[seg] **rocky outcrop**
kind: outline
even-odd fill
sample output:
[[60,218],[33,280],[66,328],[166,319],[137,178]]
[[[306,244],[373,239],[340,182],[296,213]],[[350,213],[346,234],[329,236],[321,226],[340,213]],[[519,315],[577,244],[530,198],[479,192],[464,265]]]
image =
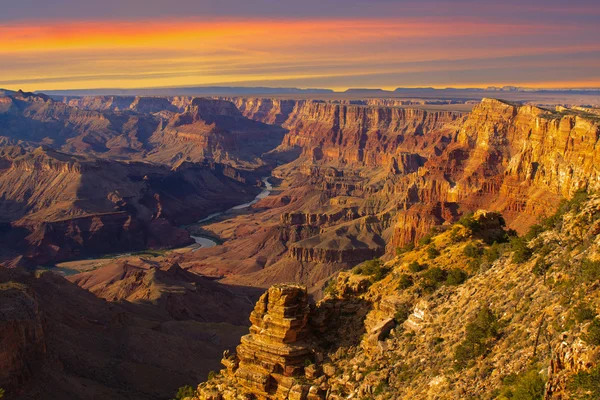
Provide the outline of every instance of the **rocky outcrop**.
[[301,393],[307,392],[308,388],[298,388],[294,378],[304,374],[305,361],[312,359],[311,350],[307,343],[309,308],[306,288],[294,285],[277,285],[270,288],[259,300],[250,316],[251,325],[250,334],[243,337],[235,355],[226,355],[222,363],[226,366],[224,374],[247,391],[260,398],[285,399],[292,390]]

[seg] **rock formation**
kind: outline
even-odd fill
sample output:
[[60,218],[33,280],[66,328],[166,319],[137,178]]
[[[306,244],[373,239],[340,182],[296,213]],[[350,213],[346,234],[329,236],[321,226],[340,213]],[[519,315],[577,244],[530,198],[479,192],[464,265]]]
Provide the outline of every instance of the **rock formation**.
[[313,357],[307,342],[309,310],[308,297],[305,287],[291,285],[277,285],[270,288],[259,300],[250,316],[252,324],[249,335],[242,337],[241,344],[236,348],[238,353],[224,358],[223,363],[226,367],[225,373],[230,379],[235,380],[244,390],[261,398],[286,398],[292,389],[298,391],[294,377],[304,375],[305,362]]

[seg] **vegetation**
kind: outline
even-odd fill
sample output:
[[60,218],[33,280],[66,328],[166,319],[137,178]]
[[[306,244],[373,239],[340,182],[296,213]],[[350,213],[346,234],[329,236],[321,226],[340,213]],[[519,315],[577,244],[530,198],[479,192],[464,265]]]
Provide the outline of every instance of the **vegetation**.
[[217,375],[217,373],[216,372],[211,370],[212,371],[209,371],[207,379],[209,380],[209,381],[214,379]]
[[600,365],[599,365],[587,371],[581,371],[570,380],[568,384],[568,388],[573,398],[584,400],[592,400],[600,398]]
[[595,312],[590,307],[583,303],[579,303],[574,309],[574,316],[575,320],[579,323],[582,323],[586,321],[594,319],[595,315]]
[[174,400],[181,400],[188,397],[193,397],[195,394],[195,390],[192,386],[186,385],[187,386],[180,387],[177,392],[176,396]]
[[479,247],[472,243],[469,243],[464,247],[463,252],[464,255],[471,258],[479,258],[483,253],[483,249]]
[[328,281],[327,285],[324,290],[324,294],[327,295],[335,297],[337,294],[337,286],[335,278],[333,278]]
[[545,381],[544,377],[540,374],[541,366],[536,364],[530,367],[523,373],[518,375],[514,374],[508,375],[503,382],[503,387],[499,396],[498,399],[502,400],[506,399],[525,400],[542,400],[544,395]]
[[464,340],[456,347],[454,355],[456,369],[464,368],[474,359],[485,354],[490,346],[490,341],[499,336],[499,325],[496,315],[487,307],[483,307],[477,314],[473,321],[467,324]]
[[523,263],[529,260],[533,253],[531,249],[527,246],[527,240],[523,237],[513,237],[510,242],[511,248],[513,252],[512,262],[518,264]]
[[439,250],[432,244],[427,248],[426,252],[429,259],[434,259],[440,255],[441,254]]
[[403,247],[397,247],[396,250],[396,255],[399,256],[403,254],[411,251],[414,250],[415,246],[413,242],[411,242],[409,243]]
[[600,319],[596,318],[595,318],[588,327],[587,332],[584,336],[584,340],[589,344],[596,346],[600,345]]
[[459,268],[451,268],[447,273],[446,284],[449,285],[459,285],[465,282],[468,277],[468,275],[466,272]]
[[400,325],[405,321],[406,321],[412,312],[412,308],[410,304],[406,303],[404,303],[397,308],[395,313],[394,318],[396,325]]
[[414,282],[413,277],[407,274],[402,274],[399,279],[398,288],[400,290],[404,290],[412,286],[413,286]]
[[4,397],[4,393],[5,393],[4,389],[0,388],[0,399]]
[[431,244],[433,236],[431,233],[429,233],[418,241],[419,246],[425,246]]
[[427,268],[427,265],[423,264],[418,263],[420,262],[414,261],[413,260],[408,266],[409,271],[415,273],[421,272]]
[[469,213],[462,216],[457,223],[469,229],[474,233],[476,233],[480,231],[481,227],[481,225],[479,221],[474,218],[474,214],[473,213]]
[[422,290],[429,293],[435,291],[439,287],[441,283],[446,281],[447,277],[447,272],[438,267],[433,267],[424,272],[421,277],[421,281],[420,285]]
[[389,271],[389,269],[384,267],[383,263],[380,259],[376,258],[365,262],[356,267],[352,271],[353,273],[359,275],[371,276],[371,281],[374,282],[378,281],[384,278]]

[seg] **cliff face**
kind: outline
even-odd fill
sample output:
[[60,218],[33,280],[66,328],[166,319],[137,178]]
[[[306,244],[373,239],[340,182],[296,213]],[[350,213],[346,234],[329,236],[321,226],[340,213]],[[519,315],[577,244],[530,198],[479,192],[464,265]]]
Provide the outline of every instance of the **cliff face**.
[[32,261],[45,262],[71,258],[79,255],[180,246],[192,243],[188,233],[176,226],[194,222],[211,213],[231,207],[244,199],[251,200],[260,191],[251,175],[240,173],[230,167],[212,163],[200,164],[187,163],[174,170],[147,163],[127,163],[74,156],[40,148],[32,152],[9,150],[0,153],[0,222],[9,226],[0,232],[5,246],[18,248]]
[[464,119],[464,115],[457,112],[432,112],[421,110],[384,107],[370,107],[314,102],[298,103],[283,126],[289,130],[283,141],[282,148],[300,146],[306,155],[317,161],[322,160],[334,160],[341,163],[355,163],[371,166],[387,165],[402,152],[432,154],[435,148],[443,147],[442,138],[446,136],[452,136]]
[[201,161],[206,158],[219,162],[226,162],[235,166],[257,167],[264,164],[260,157],[280,144],[283,133],[283,129],[246,118],[242,114],[233,103],[228,101],[200,98],[195,98],[183,113],[175,115],[162,130],[156,132],[149,142],[155,147],[150,153],[149,159],[162,162],[176,163],[180,160]]
[[250,119],[273,125],[281,125],[287,120],[297,103],[302,102],[303,101],[274,99],[270,98],[255,98],[237,97],[228,99],[233,102],[243,115]]
[[[597,190],[600,186],[600,171],[597,166],[600,155],[597,146],[600,135],[600,120],[575,111],[554,112],[531,106],[521,106],[485,98],[480,105],[476,106],[456,136],[456,141],[448,145],[447,149],[437,157],[431,157],[416,174],[397,178],[392,190],[405,207],[418,203],[443,204],[448,211],[442,220],[452,220],[459,208],[470,210],[485,208],[502,212],[511,226],[522,232],[540,216],[550,213],[558,204],[561,198],[568,198],[579,189]],[[415,224],[408,224],[402,216],[395,237],[399,246],[408,242],[404,237],[414,237],[405,231],[417,229]]]

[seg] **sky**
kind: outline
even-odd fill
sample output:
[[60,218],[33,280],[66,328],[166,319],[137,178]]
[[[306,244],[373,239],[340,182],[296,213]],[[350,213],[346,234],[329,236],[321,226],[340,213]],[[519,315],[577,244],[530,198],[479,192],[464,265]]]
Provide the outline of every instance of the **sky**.
[[0,88],[36,90],[169,87],[215,85],[224,86],[256,86],[345,89],[349,88],[444,87],[479,87],[511,85],[544,88],[563,88],[600,87],[600,0],[418,0],[52,0],[0,0]]

